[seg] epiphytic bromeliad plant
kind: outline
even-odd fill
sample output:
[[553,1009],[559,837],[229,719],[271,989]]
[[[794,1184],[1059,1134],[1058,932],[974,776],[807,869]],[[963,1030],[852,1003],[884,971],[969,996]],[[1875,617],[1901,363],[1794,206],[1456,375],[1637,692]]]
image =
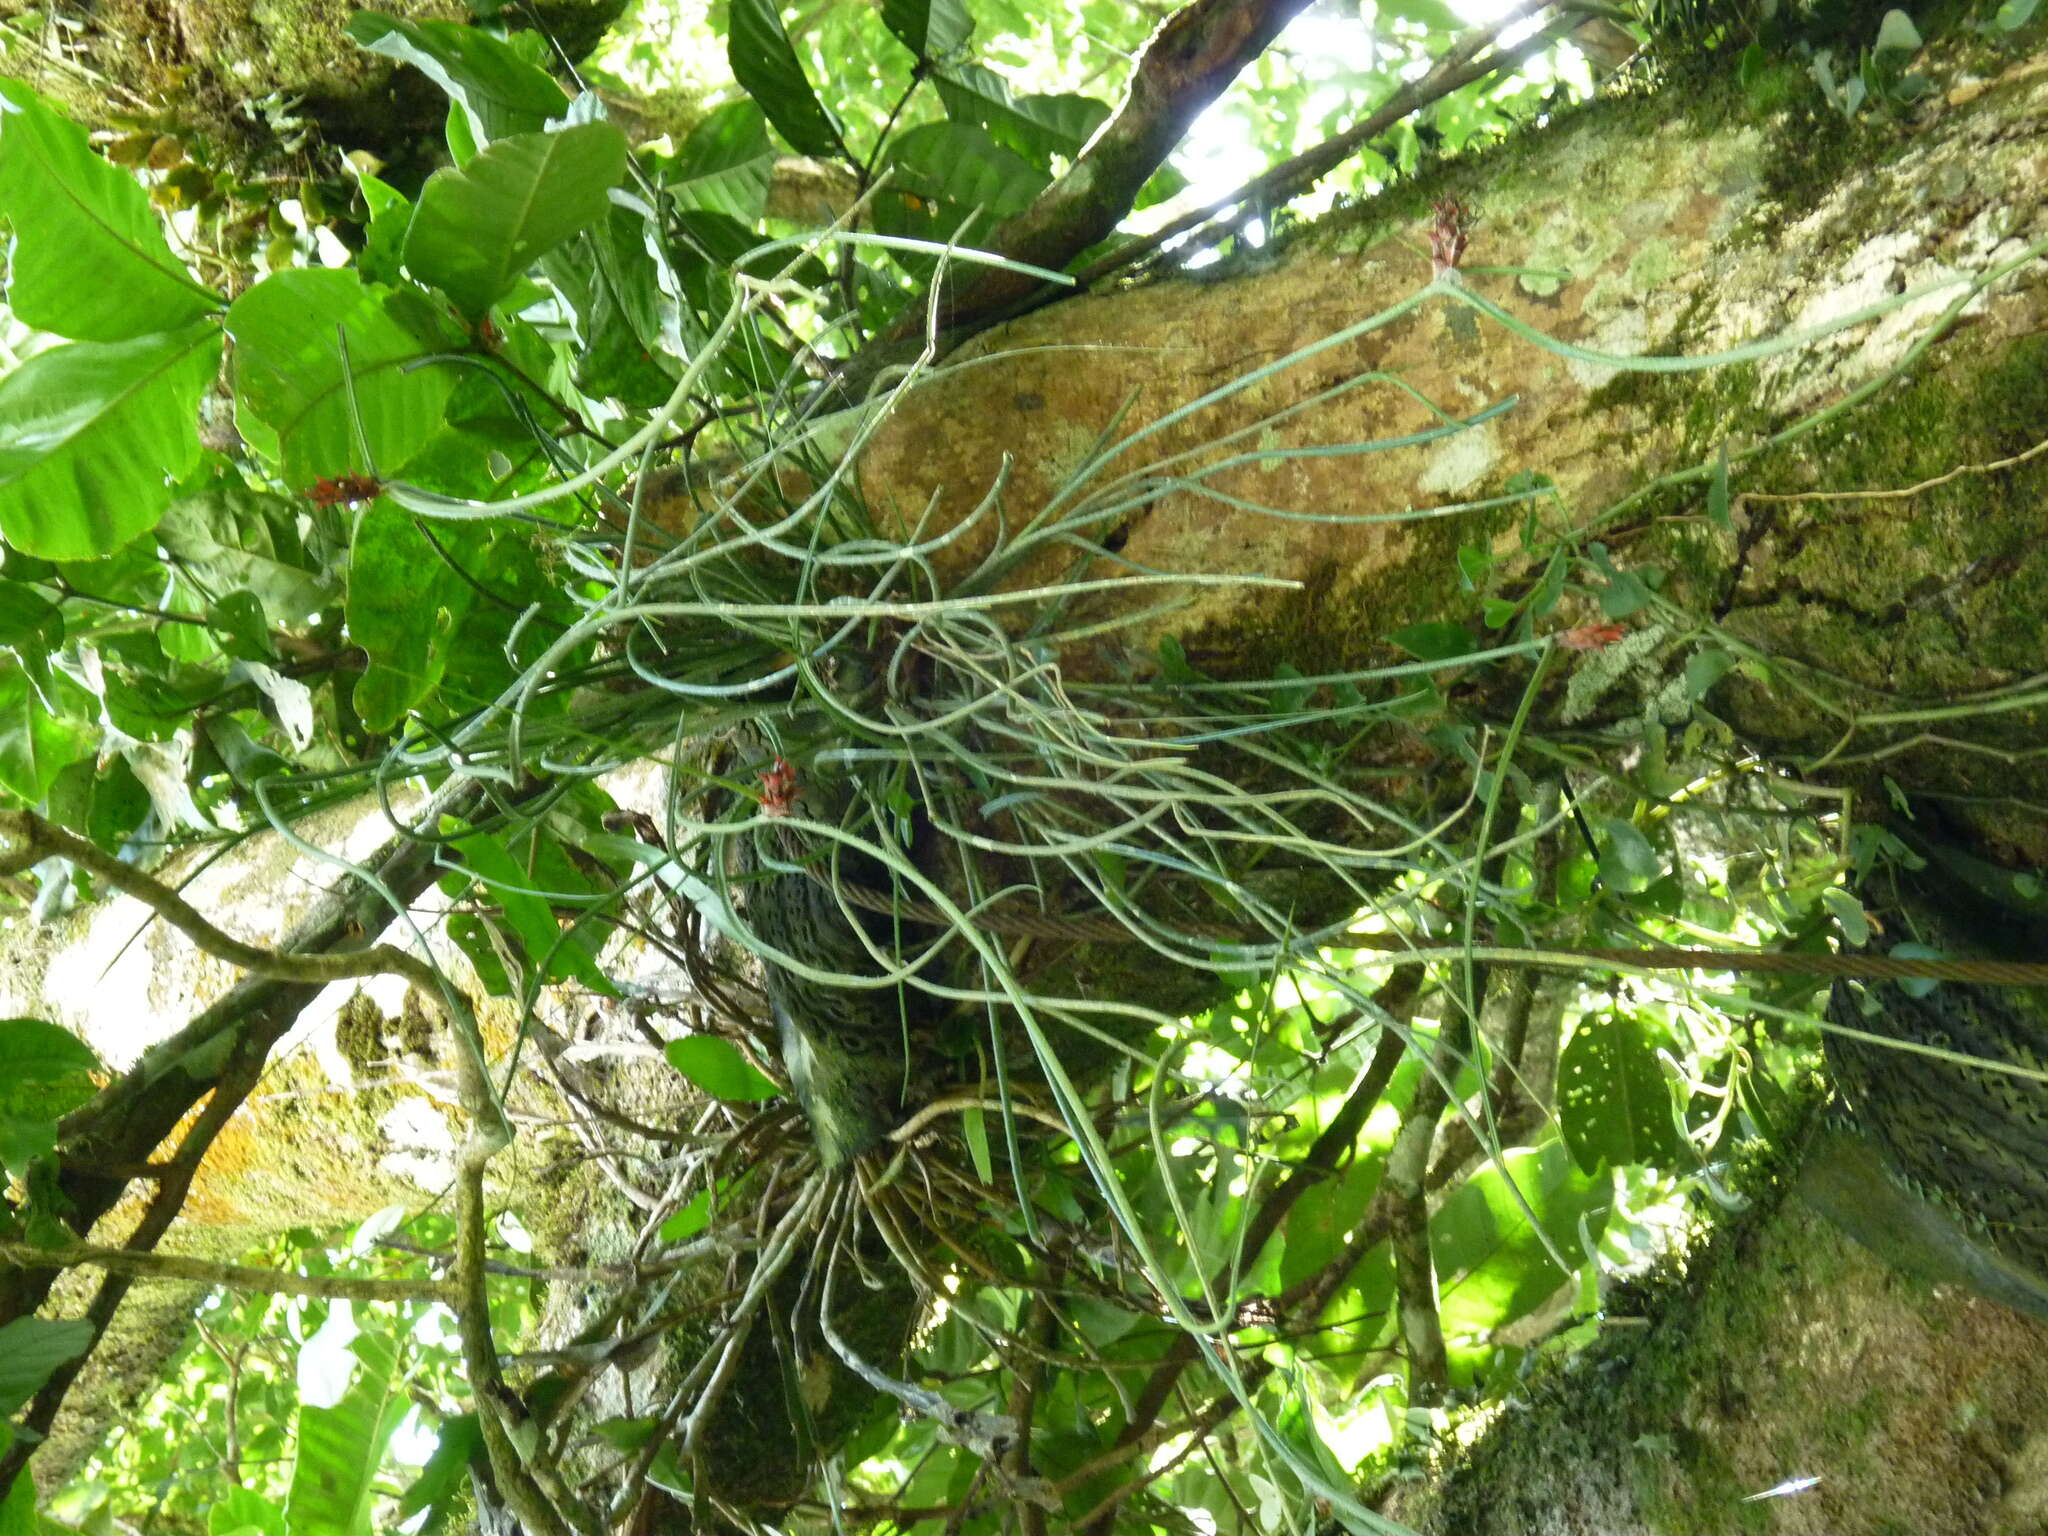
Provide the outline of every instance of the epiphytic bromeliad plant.
[[[1625,569],[1529,475],[1487,500],[1362,519],[1521,515],[1515,580],[1481,544],[1458,555],[1494,643],[1446,622],[1399,631],[1381,664],[1338,673],[1206,676],[1179,650],[1122,643],[1203,580],[1121,561],[1110,533],[1129,509],[1171,492],[1243,502],[1218,477],[1299,454],[1395,452],[1483,426],[1513,400],[1460,415],[1379,373],[1346,378],[1185,451],[1162,436],[1424,306],[1451,305],[1573,361],[1644,374],[1757,362],[1826,333],[1785,334],[1714,358],[1607,357],[1536,333],[1463,281],[1461,212],[1439,208],[1432,277],[1404,301],[1149,422],[1114,421],[1042,504],[1016,507],[999,481],[964,519],[869,506],[853,471],[900,399],[940,377],[941,304],[912,313],[913,350],[853,399],[818,378],[914,284],[972,270],[1058,276],[953,246],[950,215],[1043,188],[879,190],[826,231],[764,240],[751,226],[766,128],[749,102],[715,112],[671,160],[632,152],[591,96],[571,99],[517,47],[481,31],[363,16],[357,38],[425,66],[451,94],[454,165],[409,197],[364,175],[361,247],[333,269],[279,269],[230,298],[190,276],[133,180],[24,88],[0,82],[0,200],[15,230],[16,367],[1,384],[0,783],[7,877],[44,908],[120,888],[249,970],[297,985],[395,968],[448,1015],[471,1130],[457,1179],[451,1272],[358,1296],[454,1309],[468,1385],[428,1372],[443,1449],[407,1502],[445,1517],[472,1457],[484,1492],[536,1532],[643,1528],[677,1500],[706,1528],[765,1520],[995,1528],[1385,1526],[1371,1499],[1447,1411],[1586,1336],[1603,1274],[1628,1265],[1746,1135],[1792,1116],[1776,1079],[1806,1048],[1817,970],[1736,988],[1657,978],[1660,948],[1701,929],[1770,948],[1864,921],[1836,879],[1885,851],[1881,836],[1792,814],[1698,705],[1727,669],[1765,661]],[[666,1053],[702,1095],[687,1133],[605,1112],[604,1165],[654,1212],[627,1251],[553,1281],[603,1290],[575,1341],[513,1360],[486,1268],[485,1171],[507,1140],[526,1045],[554,1061],[549,986],[619,994],[629,954],[668,953],[700,1001]],[[277,830],[343,795],[432,791],[352,920],[376,927],[439,871],[462,899],[447,928],[472,965],[450,976],[405,944],[331,957],[240,948],[117,852]],[[7,1244],[9,1473],[18,1473],[95,1329],[32,1318],[35,1278],[72,1263],[148,1266],[72,1244],[81,1196],[55,1172],[143,1093],[95,1101],[89,1056],[49,1025],[7,1024]],[[397,1426],[389,1351],[370,1352],[351,1430],[302,1415],[295,1473],[263,1485],[307,1523],[338,1478],[335,1442],[384,1444]],[[757,50],[743,80],[799,150],[839,143],[767,6],[734,5]],[[1421,406],[1432,424],[1395,439],[1273,449],[1269,429],[1355,389]],[[157,1231],[269,1042],[250,1034],[159,1185]],[[1002,118],[1019,165],[1077,151],[1093,117],[1040,103]],[[922,134],[894,162],[905,177],[1010,164]],[[1683,767],[1608,768],[1615,718],[1636,739],[1682,737]],[[521,1048],[494,1059],[473,1017],[477,992],[511,999]],[[2014,263],[1838,317],[1835,331],[1944,291],[1957,310]],[[1580,651],[1556,729],[1530,727],[1563,651]],[[1728,458],[1674,474],[1726,514]],[[660,764],[653,807],[617,804],[615,773]],[[920,68],[959,42],[916,30]]]

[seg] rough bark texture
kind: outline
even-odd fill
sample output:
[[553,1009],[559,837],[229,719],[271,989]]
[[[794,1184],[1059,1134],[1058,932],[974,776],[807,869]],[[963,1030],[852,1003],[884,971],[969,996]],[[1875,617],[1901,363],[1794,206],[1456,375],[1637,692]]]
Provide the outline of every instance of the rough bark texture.
[[[1647,1327],[1614,1327],[1596,1349],[1518,1395],[1445,1482],[1399,1502],[1391,1512],[1435,1536],[1699,1536],[1764,1531],[1823,1536],[2040,1536],[2048,1517],[2048,1330],[1985,1300],[1901,1277],[1794,1198],[1776,1201],[1721,1234],[1695,1263],[1695,1274],[1657,1294],[1610,1297],[1610,1316],[1639,1318]],[[1767,1499],[1753,1496],[1808,1479],[1818,1481]]]
[[[1378,378],[1233,444],[1233,451],[1393,439],[1437,424],[1411,390],[1460,417],[1512,399],[1488,424],[1424,445],[1226,469],[1209,482],[1218,491],[1295,513],[1369,519],[1497,496],[1519,470],[1554,478],[1560,498],[1535,509],[1545,531],[1587,526],[1661,474],[1692,467],[1698,477],[1616,512],[1598,530],[1620,565],[1657,565],[1686,620],[1753,649],[1759,665],[1727,681],[1709,700],[1743,737],[1794,763],[1821,760],[1856,716],[2015,683],[2048,656],[2048,555],[2038,510],[2048,477],[2043,459],[1900,501],[1736,504],[1725,528],[1706,518],[1706,471],[1725,442],[1736,493],[1888,489],[2021,452],[2042,437],[2048,270],[2035,261],[1972,303],[1961,328],[1872,400],[1745,464],[1748,449],[1888,374],[1958,293],[1949,289],[1765,362],[1677,375],[1627,374],[1539,349],[1483,317],[1439,299],[1163,431],[1112,468],[1188,451],[1364,372]],[[1323,222],[1259,270],[1080,299],[1015,323],[977,345],[977,363],[908,398],[863,464],[872,499],[914,513],[933,491],[964,512],[1011,462],[1011,519],[1027,516],[1074,470],[1127,400],[1125,432],[1402,300],[1429,278],[1418,225],[1431,192],[1453,192],[1479,211],[1468,284],[1549,335],[1614,354],[1705,354],[1827,322],[1939,276],[1988,270],[2048,234],[2048,60],[2034,58],[1954,86],[1907,126],[1824,117],[1792,78],[1774,115],[1707,93],[1605,102],[1420,188]],[[1514,558],[1524,505],[1400,522],[1284,521],[1169,488],[1120,518],[1121,557],[1144,569],[1292,577],[1299,589],[1209,588],[1128,643],[1137,655],[1172,631],[1199,665],[1245,676],[1286,660],[1313,674],[1389,656],[1383,636],[1418,619],[1478,619],[1452,557],[1459,544]],[[2039,715],[1859,731],[1839,758],[1941,793],[2040,798],[2043,759],[2015,757]],[[2038,861],[2044,837],[2005,817],[2005,837]],[[1653,672],[1669,631],[1631,661]],[[1938,739],[1899,751],[1917,728]]]

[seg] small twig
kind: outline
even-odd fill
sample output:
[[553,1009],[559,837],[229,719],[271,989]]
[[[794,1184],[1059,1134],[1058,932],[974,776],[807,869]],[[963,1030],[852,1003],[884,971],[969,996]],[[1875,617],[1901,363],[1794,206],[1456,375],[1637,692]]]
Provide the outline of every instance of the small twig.
[[2020,465],[2048,451],[2048,438],[2020,453],[2003,459],[1976,464],[1959,465],[1942,474],[1903,488],[1846,491],[1783,493],[1743,492],[1734,497],[1737,506],[1751,501],[1779,503],[1904,499],[1912,497],[1965,476],[1995,473]]
[[371,1302],[447,1302],[451,1290],[445,1282],[430,1280],[380,1280],[360,1277],[299,1275],[257,1266],[220,1263],[191,1256],[78,1243],[56,1248],[43,1248],[20,1242],[0,1242],[0,1261],[25,1269],[88,1266],[140,1279],[188,1281],[245,1292]]
[[1414,113],[1470,83],[1498,71],[1512,68],[1555,39],[1561,29],[1547,29],[1505,51],[1478,56],[1513,23],[1545,7],[1551,0],[1532,0],[1485,27],[1475,29],[1458,39],[1421,78],[1400,87],[1377,110],[1347,130],[1265,170],[1230,193],[1174,219],[1161,228],[1117,248],[1078,274],[1079,285],[1088,287],[1152,254],[1165,244],[1241,204],[1278,205],[1320,180],[1372,139]]

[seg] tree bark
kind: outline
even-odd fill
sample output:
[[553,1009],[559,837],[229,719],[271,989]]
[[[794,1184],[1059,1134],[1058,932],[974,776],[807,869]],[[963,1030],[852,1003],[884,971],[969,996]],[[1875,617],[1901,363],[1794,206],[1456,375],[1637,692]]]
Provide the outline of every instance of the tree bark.
[[[1158,431],[1113,466],[1159,461],[1244,432],[1225,452],[1377,442],[1375,453],[1264,460],[1148,484],[1102,535],[1136,568],[1290,579],[1293,589],[1199,587],[1185,607],[1063,658],[1083,675],[1141,668],[1169,635],[1207,671],[1255,677],[1286,661],[1312,676],[1398,659],[1386,636],[1419,620],[1463,622],[1488,645],[1456,556],[1462,545],[1494,560],[1494,592],[1514,600],[1536,580],[1521,539],[1531,509],[1546,535],[1577,528],[1658,597],[1622,642],[1554,670],[1545,723],[1614,753],[1665,734],[1667,691],[1709,645],[1738,660],[1705,697],[1732,737],[1879,812],[1890,785],[1943,800],[1972,845],[2001,865],[2048,862],[2041,710],[2022,690],[2048,654],[2048,457],[2021,458],[2048,432],[2048,285],[2038,258],[1985,286],[1930,289],[1853,328],[1826,328],[1865,306],[1945,278],[1986,279],[2048,235],[2048,57],[1938,95],[1910,122],[1839,122],[1793,104],[1766,118],[1712,92],[1612,101],[1309,231],[1254,271],[1201,275],[1059,305],[986,338],[942,381],[903,400],[861,466],[871,504],[962,517],[1010,461],[1010,521],[1030,515],[1082,464],[1128,399],[1127,433],[1285,358],[1292,364]],[[1913,1290],[1790,1207],[1701,1261],[1705,1288],[1645,1330],[1616,1329],[1615,1354],[1556,1381],[1555,1441],[1511,1417],[1497,1433],[1550,1470],[1518,1528],[1709,1531],[1761,1518],[1736,1499],[1803,1475],[1824,1483],[1763,1507],[1787,1520],[1831,1510],[1834,1530],[1873,1530],[1908,1509],[1915,1529],[2040,1529],[2048,1413],[2039,1330],[1962,1294]],[[1463,279],[1469,291],[1552,338],[1613,356],[1706,355],[1786,332],[1821,331],[1805,346],[1696,373],[1646,374],[1544,349],[1443,293],[1402,309],[1431,274],[1418,230],[1430,194],[1452,194],[1480,211]],[[1979,1478],[1975,1525],[1927,1523],[1958,1467]],[[1550,478],[1554,497],[1453,510],[1504,495],[1523,471]],[[1574,1428],[1579,1408],[1619,1373],[1644,1385]],[[1888,500],[1771,500],[1816,492],[1897,493],[1940,475],[1943,484]],[[1289,520],[1248,511],[1210,493],[1349,522]],[[1547,619],[1559,630],[1601,617],[1589,605]],[[1106,987],[1148,985],[1142,960],[1133,976],[1098,973]],[[1916,356],[1958,298],[1961,322]],[[1713,489],[1723,447],[1729,464],[1726,508]],[[981,551],[970,538],[946,554],[961,567]],[[1380,313],[1387,323],[1314,348]],[[1933,714],[1973,695],[1967,718]]]

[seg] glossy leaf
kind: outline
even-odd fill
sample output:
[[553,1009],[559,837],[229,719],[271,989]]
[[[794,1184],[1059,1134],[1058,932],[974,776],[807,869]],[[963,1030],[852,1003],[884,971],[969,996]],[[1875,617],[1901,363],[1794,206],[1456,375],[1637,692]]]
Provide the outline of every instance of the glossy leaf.
[[[1559,1142],[1540,1149],[1508,1152],[1505,1176],[1499,1167],[1486,1167],[1449,1198],[1431,1220],[1430,1233],[1441,1292],[1440,1314],[1445,1337],[1485,1340],[1492,1331],[1528,1314],[1566,1282],[1516,1198],[1516,1190],[1536,1215],[1542,1234],[1569,1259],[1603,1231],[1614,1200],[1612,1174],[1584,1174]],[[1468,1373],[1491,1345],[1453,1355],[1461,1374]]]
[[1664,1068],[1640,1021],[1628,1014],[1617,1013],[1581,1021],[1559,1056],[1558,1108],[1563,1135],[1579,1168],[1590,1174],[1608,1166],[1647,1164],[1667,1169],[1686,1165],[1686,1147],[1675,1123]]
[[117,342],[79,342],[43,351],[0,380],[0,536],[27,554],[58,560],[87,559],[110,553],[154,526],[172,495],[168,482],[188,476],[199,461],[198,403],[217,372],[221,341],[216,327],[203,323]]
[[92,151],[84,130],[57,115],[20,82],[0,78],[0,212],[15,232],[6,302],[22,324],[80,340],[111,342],[182,328],[223,306],[224,300],[191,277],[172,254],[142,184]]
[[697,1086],[718,1099],[739,1102],[754,1102],[777,1097],[781,1091],[776,1084],[745,1060],[731,1042],[715,1036],[693,1035],[668,1041],[664,1051],[671,1065]]
[[85,1320],[56,1320],[22,1316],[0,1327],[0,1418],[12,1414],[24,1406],[61,1366],[83,1353],[93,1340],[94,1326]]
[[363,514],[350,555],[346,607],[350,637],[368,653],[369,666],[355,684],[354,704],[367,729],[380,733],[391,731],[405,714],[436,690],[446,669],[452,637],[475,600],[474,589],[460,579],[411,515],[381,500]]
[[882,20],[890,32],[922,62],[943,59],[966,47],[975,26],[962,0],[881,0]]
[[752,100],[728,102],[712,111],[688,133],[663,183],[678,207],[706,209],[751,225],[762,214],[776,155],[762,110]]
[[841,127],[813,90],[796,56],[774,0],[730,0],[728,56],[734,77],[786,140],[798,153],[825,157],[845,154]]
[[913,128],[898,136],[890,148],[890,162],[899,169],[898,185],[921,196],[953,206],[962,215],[980,213],[972,228],[984,234],[1002,219],[1023,209],[1049,184],[1049,178],[1029,162],[998,144],[983,129],[955,123],[935,123]]
[[999,142],[1048,171],[1055,156],[1073,159],[1111,113],[1108,105],[1095,99],[1074,94],[1016,96],[1003,76],[976,64],[951,65],[934,76],[934,83],[951,121],[981,127]]
[[406,237],[403,260],[414,277],[449,294],[467,316],[478,318],[509,291],[518,277],[565,240],[604,217],[608,191],[624,174],[626,146],[623,134],[609,123],[593,121],[555,133],[523,134],[497,140],[461,169],[443,168],[428,179]]
[[91,755],[99,742],[99,728],[88,719],[56,713],[20,664],[0,658],[0,789],[29,805],[40,802],[65,766]]
[[47,654],[62,643],[64,628],[61,610],[26,584],[0,580],[0,647],[18,651],[31,650]]
[[[444,368],[404,366],[461,341],[458,331],[413,295],[366,285],[348,271],[295,270],[274,275],[242,294],[228,314],[228,329],[236,341],[235,370],[238,414],[252,443],[274,443],[287,484],[303,491],[318,480],[362,471],[388,476],[399,471],[436,431],[455,381]],[[350,381],[374,464],[361,465],[347,399]],[[347,335],[346,370],[339,339]]]
[[420,69],[463,109],[476,138],[483,144],[508,135],[534,131],[568,111],[569,97],[553,79],[505,42],[478,29],[443,21],[406,21],[375,11],[360,11],[349,20],[346,31],[359,46]]

